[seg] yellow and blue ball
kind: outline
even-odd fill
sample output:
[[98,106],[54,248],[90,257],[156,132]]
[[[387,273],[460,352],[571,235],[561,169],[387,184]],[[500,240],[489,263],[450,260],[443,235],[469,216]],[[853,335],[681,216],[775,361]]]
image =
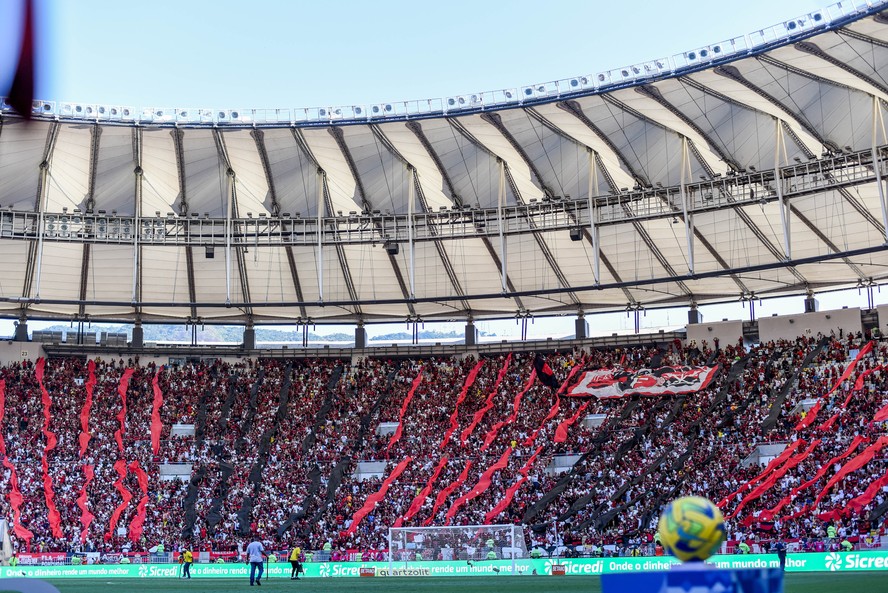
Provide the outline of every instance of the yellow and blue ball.
[[723,516],[719,508],[708,499],[696,496],[690,496],[677,499],[668,504],[661,515],[658,526],[661,543],[668,552],[683,562],[694,561],[703,561],[716,552],[724,539],[725,529]]

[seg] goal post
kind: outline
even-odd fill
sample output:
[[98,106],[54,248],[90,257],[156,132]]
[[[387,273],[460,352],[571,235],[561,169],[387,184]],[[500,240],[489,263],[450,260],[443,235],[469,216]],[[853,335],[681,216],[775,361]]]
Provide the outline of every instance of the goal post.
[[389,574],[397,567],[409,568],[412,563],[423,561],[457,561],[466,562],[470,564],[494,560],[511,560],[511,572],[516,575],[516,560],[528,557],[528,552],[523,525],[501,524],[499,525],[476,525],[421,527],[390,527],[388,531],[388,550]]

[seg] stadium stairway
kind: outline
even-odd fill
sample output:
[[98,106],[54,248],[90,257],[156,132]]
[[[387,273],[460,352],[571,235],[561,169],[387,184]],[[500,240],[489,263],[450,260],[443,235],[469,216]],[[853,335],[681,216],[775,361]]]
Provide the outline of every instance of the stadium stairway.
[[301,443],[301,454],[306,455],[314,445],[318,432],[325,422],[330,411],[333,407],[336,396],[336,386],[339,382],[344,370],[343,365],[338,365],[334,369],[326,386],[326,396],[317,415],[308,433]]
[[818,356],[825,351],[830,340],[828,337],[822,337],[818,342],[814,348],[809,351],[792,377],[773,401],[768,415],[762,424],[761,431],[765,433],[775,428],[781,415],[784,403],[792,388],[798,384],[799,377],[802,372],[811,365]]
[[[325,396],[322,404],[308,433],[300,444],[300,456],[307,461],[310,460],[310,453],[316,442],[318,433],[325,422],[336,401],[337,387],[344,373],[344,365],[337,365],[333,370],[325,386]],[[282,535],[299,521],[308,516],[318,505],[318,496],[321,484],[322,472],[317,462],[312,461],[312,466],[308,473],[309,486],[299,510],[291,513],[285,522],[280,525],[277,530],[278,534]],[[310,534],[310,527],[306,524],[299,532],[300,536],[305,537]]]
[[[529,524],[535,518],[540,515],[545,508],[571,485],[577,477],[585,474],[579,470],[584,467],[587,461],[601,453],[602,446],[609,441],[617,427],[630,417],[633,410],[637,407],[639,400],[635,398],[630,400],[624,405],[620,414],[612,416],[604,423],[596,436],[592,439],[590,449],[583,453],[571,469],[564,474],[549,491],[535,503],[527,509],[522,520],[525,524]],[[545,524],[533,525],[533,529],[545,528]]]
[[257,458],[252,466],[247,480],[252,486],[252,493],[246,494],[243,498],[241,506],[237,513],[239,524],[239,535],[250,535],[250,520],[254,503],[259,494],[265,467],[268,461],[269,449],[273,439],[279,429],[281,422],[286,419],[289,394],[292,383],[292,363],[288,363],[285,368],[278,398],[278,407],[271,427],[265,430],[261,436]]
[[[327,488],[324,499],[304,528],[309,533],[315,527],[332,504],[347,472],[355,461],[352,455],[344,455],[334,467],[327,482]],[[385,388],[382,390],[382,394],[375,400],[369,411],[360,418],[358,434],[350,445],[351,451],[360,451],[371,423],[385,399],[391,391],[394,378],[397,372],[397,368],[388,371]],[[353,387],[348,393],[348,397],[352,400],[358,399],[356,391]]]
[[[624,496],[632,487],[641,483],[646,475],[654,471],[666,461],[669,451],[665,451],[647,467],[635,477],[626,481],[609,496],[606,502],[594,510],[591,516],[583,520],[580,524],[581,529],[591,525],[606,525],[612,518],[605,520],[608,514],[616,515],[615,511],[621,511],[637,503],[646,493],[637,496],[623,504],[613,508],[611,512],[604,512],[615,502]],[[632,438],[621,445],[613,459],[614,464],[619,463],[625,454],[640,445],[646,436],[651,434],[656,418],[656,413],[667,405],[666,400],[660,400],[655,405],[645,424],[634,431]],[[558,517],[558,521],[567,521],[586,508],[598,493],[596,489],[574,501],[567,512]],[[668,424],[664,422],[660,429],[668,428]]]
[[[220,442],[212,446],[219,465],[221,475],[219,483],[216,489],[217,495],[213,498],[206,516],[207,530],[210,535],[214,535],[216,526],[222,521],[221,509],[230,488],[230,477],[234,472],[235,468],[226,458],[230,458],[230,454]],[[237,385],[236,380],[237,376],[236,372],[233,378],[229,383],[227,394],[217,424],[220,432],[226,431],[229,421],[230,411],[234,404],[237,393]],[[258,384],[254,384],[252,388],[258,392]]]
[[[705,413],[687,427],[688,445],[686,449],[672,464],[668,471],[674,475],[683,467],[693,455],[698,440],[699,430],[704,421],[722,405],[727,402],[729,392],[732,386],[741,378],[750,359],[750,355],[748,354],[732,364],[722,385]],[[655,496],[649,503],[645,512],[642,516],[641,524],[643,525],[651,520],[665,502],[677,496],[685,485],[680,482],[667,491]],[[714,454],[710,453],[706,459],[707,464],[711,460]]]
[[[196,504],[198,496],[200,484],[206,476],[206,468],[201,465],[194,472],[190,480],[183,503],[184,520],[181,533],[182,539],[190,540],[193,536],[193,530],[197,520]],[[208,386],[202,395],[198,404],[198,409],[195,419],[195,448],[199,448],[202,444],[205,437],[208,412],[208,403],[212,393],[212,388]],[[211,376],[216,377],[217,371],[214,367],[210,369]]]

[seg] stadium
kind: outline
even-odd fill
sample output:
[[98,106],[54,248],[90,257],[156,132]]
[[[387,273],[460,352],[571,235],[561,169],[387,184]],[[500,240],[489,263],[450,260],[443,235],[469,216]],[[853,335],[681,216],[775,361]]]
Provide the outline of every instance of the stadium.
[[[0,101],[0,318],[16,321],[15,333],[0,343],[0,578],[46,580],[62,591],[238,590],[247,584],[246,546],[258,540],[269,553],[262,585],[277,588],[456,590],[599,591],[601,574],[663,570],[677,561],[665,551],[657,523],[669,501],[692,494],[714,501],[725,517],[725,538],[710,562],[726,568],[773,568],[784,545],[787,591],[880,590],[888,565],[888,307],[874,297],[888,276],[888,70],[888,1],[842,2],[759,31],[650,61],[550,82],[427,100],[304,109],[213,109],[151,108],[29,100],[23,111],[14,96]],[[575,330],[568,339],[526,340],[528,323],[550,316],[569,317]],[[522,328],[522,340],[483,341],[475,324],[488,319],[514,319]],[[639,322],[646,311],[679,307],[688,322],[675,330],[645,331]],[[412,344],[372,345],[368,326],[407,321]],[[354,334],[348,345],[310,345],[309,326],[346,324]],[[817,295],[851,288],[868,296],[868,306],[819,310]],[[144,339],[147,326],[184,325],[192,331],[190,344],[166,345]],[[457,344],[418,340],[423,323],[459,323],[466,331]],[[705,321],[698,308],[731,301],[748,305],[749,320]],[[304,340],[274,348],[257,340],[258,330],[277,325],[298,325]],[[198,326],[242,326],[240,345],[200,344]],[[604,336],[594,332],[597,316],[615,311],[634,319],[634,332]],[[796,297],[799,311],[756,319],[754,307],[769,297]],[[68,333],[28,329],[44,320],[71,324]],[[126,324],[125,334],[92,330],[101,323]]]

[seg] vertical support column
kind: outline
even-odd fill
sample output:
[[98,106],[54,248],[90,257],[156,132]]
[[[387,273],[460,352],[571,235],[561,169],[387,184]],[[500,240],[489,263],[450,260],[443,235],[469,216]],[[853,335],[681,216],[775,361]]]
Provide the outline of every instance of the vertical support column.
[[143,176],[143,170],[141,166],[141,131],[137,128],[134,132],[137,138],[136,147],[136,156],[137,164],[134,169],[135,178],[135,195],[134,214],[133,237],[133,264],[132,287],[132,304],[138,303],[139,255],[140,250],[139,243],[141,231],[142,184]]
[[781,155],[781,148],[784,153],[784,163],[786,159],[785,148],[785,141],[782,126],[782,122],[779,118],[775,120],[775,153],[774,166],[775,184],[777,191],[780,210],[780,215],[784,238],[784,253],[786,260],[791,260],[790,223],[790,218],[788,208],[788,204],[785,200],[783,193],[783,187],[780,173]]
[[888,205],[886,202],[885,189],[882,182],[881,167],[877,146],[878,146],[878,132],[881,128],[883,142],[888,143],[888,136],[885,131],[884,122],[878,100],[874,95],[873,100],[872,156],[874,169],[876,177],[878,193],[886,243],[888,243]]
[[414,221],[416,172],[414,168],[408,165],[408,242],[409,268],[409,295],[411,299],[415,299],[415,259],[414,236]]
[[595,196],[598,186],[598,171],[597,166],[596,153],[589,151],[589,165],[590,169],[588,195],[588,206],[590,214],[590,234],[592,238],[593,260],[593,279],[596,286],[600,284],[600,242],[598,225],[599,219],[598,205]]
[[256,333],[252,317],[249,317],[245,326],[243,334],[243,346],[244,350],[254,350],[256,347]]
[[15,328],[14,339],[15,342],[29,342],[28,331],[27,316],[23,313],[16,324]]
[[501,285],[503,294],[507,292],[507,249],[504,231],[504,223],[503,208],[505,204],[505,163],[500,159],[498,159],[499,176],[498,189],[497,212],[498,226],[500,247],[501,271]]
[[136,348],[141,348],[144,344],[144,332],[141,319],[140,317],[137,317],[133,328],[132,333],[131,347]]
[[702,322],[703,318],[702,314],[698,310],[696,302],[691,302],[689,311],[688,312],[688,325],[697,324]]
[[580,340],[586,339],[589,334],[589,326],[587,320],[586,322],[584,311],[579,310],[575,322],[575,339]]
[[690,163],[688,145],[688,141],[686,137],[682,135],[681,175],[680,176],[680,195],[682,211],[685,224],[689,273],[693,275],[695,270],[694,257],[694,248],[693,235],[694,231],[693,222],[693,215],[689,214],[688,197],[686,185],[691,174],[690,169]]
[[231,266],[232,210],[234,186],[234,174],[233,170],[229,168],[227,174],[228,184],[225,226],[225,242],[226,240],[225,253],[226,283],[226,305],[230,305]]
[[318,190],[317,203],[317,272],[319,301],[323,302],[324,298],[323,287],[323,247],[322,243],[323,237],[323,216],[325,208],[324,197],[325,173],[319,168],[317,172],[317,186]]
[[464,344],[467,346],[476,346],[478,339],[478,332],[474,324],[473,318],[469,317],[467,320],[465,328],[465,335]]
[[354,349],[365,349],[367,346],[367,336],[365,327],[363,321],[359,321],[355,329],[355,340]]
[[[47,192],[46,190],[49,164],[45,161],[40,164],[40,181],[41,189],[40,194],[42,202],[39,207],[37,256],[36,267],[36,276],[34,294],[35,298],[39,299],[42,267],[43,248],[45,229],[45,213],[47,197]],[[26,297],[30,295],[22,295]]]

